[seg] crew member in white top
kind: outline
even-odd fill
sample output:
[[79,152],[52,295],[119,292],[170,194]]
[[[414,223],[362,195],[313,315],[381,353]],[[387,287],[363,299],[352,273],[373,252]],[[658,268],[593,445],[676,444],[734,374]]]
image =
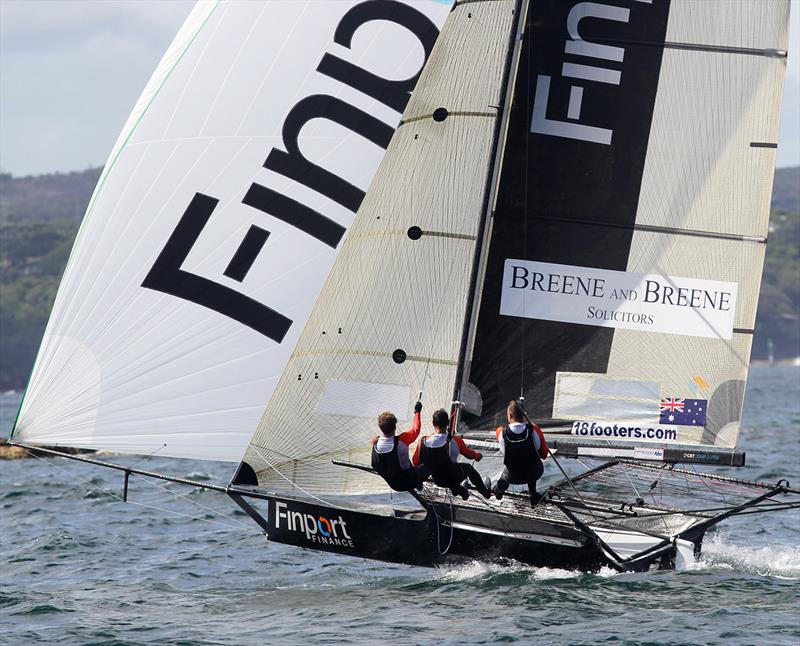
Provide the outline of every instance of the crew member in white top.
[[511,400],[507,407],[507,426],[496,428],[496,435],[500,450],[504,457],[504,470],[494,488],[495,497],[500,500],[510,484],[527,484],[530,496],[531,506],[535,506],[541,498],[536,489],[536,483],[543,473],[543,461],[550,454],[542,430],[536,424],[526,423],[523,409],[516,400]]
[[395,435],[397,420],[395,415],[390,412],[383,412],[378,418],[378,425],[382,433],[372,439],[372,457],[371,461],[373,469],[384,478],[391,488],[396,491],[409,491],[415,488],[421,490],[423,481],[427,479],[429,472],[426,467],[414,468],[409,459],[409,446],[418,439],[421,428],[421,422],[420,413],[423,405],[418,401],[415,405],[414,421],[410,430],[399,435]]
[[435,484],[442,487],[449,488],[454,495],[460,495],[465,501],[469,496],[469,491],[460,483],[469,478],[477,491],[486,498],[490,497],[490,482],[488,478],[484,480],[472,465],[458,461],[458,455],[477,461],[481,460],[482,454],[469,448],[459,436],[448,434],[449,424],[449,416],[443,408],[433,413],[432,422],[436,432],[426,437],[418,443],[412,462],[420,468],[428,468]]

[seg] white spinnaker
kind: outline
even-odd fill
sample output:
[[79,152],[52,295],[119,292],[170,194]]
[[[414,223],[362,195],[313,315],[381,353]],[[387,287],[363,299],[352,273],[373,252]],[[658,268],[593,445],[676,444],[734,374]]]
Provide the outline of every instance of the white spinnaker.
[[[277,490],[298,488],[330,494],[387,491],[380,477],[330,464],[333,458],[368,464],[371,438],[377,433],[376,416],[390,406],[400,420],[398,433],[408,429],[413,403],[422,389],[425,421],[437,407],[449,408],[456,375],[472,266],[492,152],[516,2],[512,0],[458,4],[449,16],[339,257],[243,459],[257,472],[259,484]],[[448,116],[439,122],[432,117],[438,108],[446,108]],[[408,234],[412,226],[423,230],[418,240]],[[392,357],[400,349],[407,357],[400,364]]]
[[[436,0],[398,0],[388,3],[351,0],[290,0],[274,2],[202,2],[195,7],[157,68],[119,137],[96,189],[69,260],[13,433],[17,441],[180,457],[238,460],[272,393],[342,244],[324,243],[299,226],[242,202],[255,182],[326,217],[327,232],[348,229],[354,210],[296,180],[262,166],[271,150],[287,151],[283,133],[287,115],[306,97],[324,94],[323,109],[337,100],[349,116],[357,110],[384,124],[378,131],[391,134],[401,116],[394,108],[316,70],[326,52],[384,79],[400,81],[414,77],[424,64],[425,52],[419,36],[390,16],[415,11],[416,23],[442,26],[450,5]],[[321,115],[301,125],[297,143],[300,157],[365,192],[384,153],[384,147]],[[199,193],[219,201],[200,199],[209,219],[176,257],[173,249],[167,283],[184,287],[182,297],[143,284],[168,244]],[[292,321],[280,342],[263,334],[262,305]],[[356,10],[363,13],[348,46],[333,41],[338,26]],[[228,289],[216,292],[215,309],[193,302],[207,300],[210,283]],[[226,314],[242,308],[249,309],[249,325]],[[253,246],[252,227],[259,227],[262,247]],[[184,281],[188,274],[207,280],[198,286]]]
[[[608,375],[640,375],[643,379],[660,383],[660,398],[679,397],[708,401],[706,426],[679,426],[676,442],[736,447],[764,258],[788,40],[789,3],[782,0],[693,0],[671,3],[666,42],[688,44],[692,47],[668,47],[664,51],[636,221],[637,225],[675,229],[674,235],[638,229],[634,231],[627,271],[723,281],[737,284],[734,332],[730,339],[682,335],[662,335],[658,343],[649,343],[643,357],[642,333],[616,329],[608,366]],[[708,235],[688,235],[684,232],[703,232]]]

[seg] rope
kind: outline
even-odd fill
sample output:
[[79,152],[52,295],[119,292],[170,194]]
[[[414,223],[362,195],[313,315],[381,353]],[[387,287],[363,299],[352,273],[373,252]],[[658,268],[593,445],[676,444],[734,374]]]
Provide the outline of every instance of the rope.
[[166,486],[162,485],[155,481],[131,472],[130,475],[137,478],[145,483],[158,488],[168,493],[173,495],[173,499],[182,498],[189,502],[209,511],[220,515],[226,518],[232,522],[242,527],[250,529],[250,525],[241,522],[232,516],[223,513],[188,497],[191,493],[181,494],[177,494],[172,491]]
[[251,447],[266,464],[291,485],[311,498],[323,504],[333,508],[342,510],[349,511],[347,508],[322,499],[307,491],[298,485],[278,470],[252,443]]
[[164,443],[149,454],[141,456],[138,460],[134,461],[132,464],[128,465],[128,469],[131,469],[144,460],[154,455],[168,445]]
[[[194,516],[173,510],[130,500],[124,501],[120,496],[100,487],[89,481],[41,457],[30,450],[25,449],[31,456],[39,460],[77,480],[115,499],[120,502],[125,502],[147,508],[191,519],[192,520],[198,520],[240,531],[247,531],[250,535],[264,536],[259,532],[253,532],[251,527],[237,521],[235,525],[213,520],[200,516]],[[213,512],[223,516],[226,515],[209,508]],[[194,501],[190,501],[195,504],[201,504]],[[181,497],[181,494],[174,497]]]
[[453,521],[453,511],[452,494],[448,489],[447,498],[450,508],[450,536],[449,541],[443,552],[441,547],[440,532],[441,519],[438,514],[435,505],[431,505],[432,510],[433,510],[437,520],[437,549],[440,555],[446,555],[452,545],[454,532]]

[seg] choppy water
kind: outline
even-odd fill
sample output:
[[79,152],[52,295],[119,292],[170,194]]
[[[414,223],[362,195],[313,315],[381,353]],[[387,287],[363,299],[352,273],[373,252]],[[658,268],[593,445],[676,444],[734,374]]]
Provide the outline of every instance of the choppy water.
[[[35,460],[0,462],[0,644],[184,645],[226,644],[393,643],[446,644],[514,642],[547,644],[658,643],[681,644],[799,644],[800,635],[800,515],[753,515],[731,520],[707,536],[703,560],[688,571],[620,575],[608,571],[595,574],[477,562],[439,569],[406,567],[347,558],[269,543],[255,532],[255,525],[221,494],[132,478],[131,504],[123,504],[100,490],[121,493],[121,474],[59,458],[48,463]],[[800,485],[800,367],[753,368],[746,401],[745,428],[739,443],[748,451],[748,466],[734,472],[737,476],[772,481],[783,476]],[[223,464],[152,459],[149,469],[225,482],[231,471]],[[19,395],[0,395],[0,433],[8,433]],[[202,520],[151,509],[141,504],[167,508]]]

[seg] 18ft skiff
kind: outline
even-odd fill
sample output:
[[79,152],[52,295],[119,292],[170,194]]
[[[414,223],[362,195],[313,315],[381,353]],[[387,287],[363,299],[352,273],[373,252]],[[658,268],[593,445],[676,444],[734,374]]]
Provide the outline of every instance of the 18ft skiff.
[[[759,484],[674,466],[679,463],[741,466],[745,458],[737,443],[765,247],[788,31],[786,0],[459,0],[313,0],[269,3],[199,2],[151,78],[111,154],[70,256],[13,433],[14,442],[239,462],[229,485],[211,486],[80,456],[126,473],[144,474],[225,491],[274,541],[374,558],[428,564],[455,557],[507,557],[538,564],[639,570],[673,566],[699,551],[705,530],[730,515],[799,506],[789,483]],[[523,396],[530,415],[548,431],[559,465],[569,459],[572,472],[533,510],[517,499],[456,501],[429,483],[411,510],[358,497],[388,492],[382,480],[364,468],[380,410],[407,416],[419,392],[433,408],[456,400],[459,433],[488,449],[509,397]]]

